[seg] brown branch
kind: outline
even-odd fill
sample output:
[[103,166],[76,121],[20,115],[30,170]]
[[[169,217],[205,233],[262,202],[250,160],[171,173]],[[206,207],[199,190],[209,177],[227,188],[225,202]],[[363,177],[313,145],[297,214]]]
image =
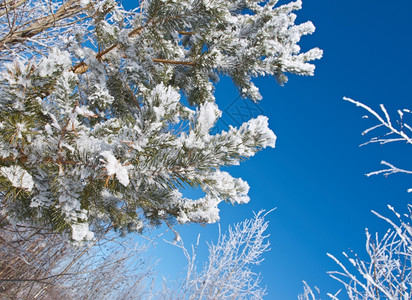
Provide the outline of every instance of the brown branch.
[[146,25],[146,26],[140,26],[135,29],[132,30],[128,35],[129,37],[133,37],[137,35],[141,35],[140,34],[144,27],[145,27],[151,22],[149,21]]
[[[28,22],[19,26],[21,29],[14,31],[9,31],[11,32],[0,40],[0,49],[8,45],[13,45],[17,43],[23,42],[30,38],[51,28],[55,26],[57,22],[68,18],[76,15],[87,9],[87,7],[82,7],[79,0],[69,0],[62,5],[55,13],[51,14],[33,21]],[[2,15],[8,12],[1,12],[0,16]],[[25,0],[21,0],[22,4],[23,4]]]
[[52,284],[52,283],[44,281],[51,279],[58,277],[58,278],[64,276],[69,276],[78,275],[75,273],[62,273],[60,274],[54,275],[43,278],[35,279],[12,279],[0,278],[0,282],[37,282],[45,284]]
[[[192,66],[196,65],[196,63],[191,61],[179,61],[173,60],[161,59],[153,58],[152,61],[158,63],[170,64],[175,65],[181,65]],[[82,74],[88,71],[89,67],[84,61],[82,61],[74,66],[71,70],[75,73],[78,74]],[[98,54],[99,58],[100,57],[103,56]],[[117,45],[116,46],[112,48],[112,49],[116,47]],[[108,50],[106,53],[109,52]]]
[[180,31],[177,32],[181,35],[184,35],[191,36],[195,34],[194,32]]
[[16,3],[12,4],[15,1],[10,1],[5,3],[5,4],[0,5],[0,10],[4,10],[5,11],[0,11],[0,17],[2,17],[4,15],[9,13],[9,11],[14,10],[18,7],[22,5],[29,0],[22,0]]
[[181,65],[185,65],[194,66],[195,64],[194,62],[186,61],[179,61],[163,59],[152,59],[153,62],[155,62],[167,64]]
[[100,61],[105,54],[106,54],[118,46],[118,43],[114,44],[107,48],[102,51],[101,51],[96,55],[96,59]]

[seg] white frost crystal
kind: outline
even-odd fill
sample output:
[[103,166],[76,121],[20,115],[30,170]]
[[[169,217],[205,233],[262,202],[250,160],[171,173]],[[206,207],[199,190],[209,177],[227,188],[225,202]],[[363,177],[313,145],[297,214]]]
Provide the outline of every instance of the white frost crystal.
[[34,185],[32,176],[25,170],[23,169],[19,166],[13,166],[9,167],[1,167],[0,170],[1,175],[5,176],[12,184],[15,187],[24,189],[30,191],[32,191],[33,185]]
[[67,51],[61,51],[57,48],[53,48],[49,54],[49,56],[43,59],[38,66],[37,71],[38,72],[40,76],[44,77],[53,75],[53,73],[60,69],[63,70],[69,70],[72,64],[71,60],[70,55]]
[[79,242],[85,240],[92,240],[94,236],[93,231],[92,233],[89,229],[89,224],[87,223],[79,223],[77,224],[72,224],[72,239],[75,241]]
[[221,111],[220,111],[215,103],[209,102],[200,107],[198,114],[197,121],[197,127],[202,135],[207,134],[208,132],[213,126],[221,115]]
[[120,163],[110,151],[104,151],[100,154],[106,159],[106,162],[105,167],[109,176],[114,175],[116,175],[116,177],[122,185],[127,186],[128,186],[130,181],[129,178],[127,168]]

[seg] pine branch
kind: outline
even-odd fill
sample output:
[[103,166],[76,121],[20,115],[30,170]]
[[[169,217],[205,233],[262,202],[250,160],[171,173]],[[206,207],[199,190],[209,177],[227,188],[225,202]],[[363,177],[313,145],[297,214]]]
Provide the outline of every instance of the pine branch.
[[[22,165],[26,164],[28,160],[28,156],[22,155],[21,156],[15,157],[11,156],[3,158],[0,158],[0,165],[7,165],[11,163],[16,163],[20,165]],[[67,160],[62,159],[58,161],[58,164],[61,164],[62,166],[67,165],[80,165],[89,167],[93,168],[97,168],[99,166],[94,164],[93,164],[82,161],[68,160]],[[46,163],[47,164],[53,162],[55,162],[55,158],[50,157],[46,157],[41,160],[42,163]]]
[[[152,61],[160,63],[178,65],[184,65],[193,66],[197,64],[195,62],[179,61],[153,58]],[[73,66],[72,71],[77,74],[82,74],[88,71],[89,66],[83,61]],[[101,62],[103,56],[110,52],[119,46],[119,43],[116,43],[101,51],[96,55],[96,59]],[[151,20],[144,26],[140,26],[132,30],[128,35],[129,37],[133,37],[140,34],[144,28],[148,26],[151,22]],[[179,34],[186,35],[192,35],[195,33],[183,31],[178,31]],[[159,22],[152,22],[155,24]]]
[[[154,16],[148,20],[146,24],[138,27],[129,32],[128,37],[134,37],[141,34],[142,30],[150,25],[150,24],[155,25],[159,24],[161,21],[153,21],[157,13],[157,10]],[[155,58],[151,61],[161,63],[177,65],[186,65],[193,66],[197,63],[194,62],[178,61],[162,59],[157,59]],[[72,71],[77,74],[82,74],[88,71],[89,66],[83,61],[72,67]],[[96,55],[96,58],[99,62],[103,57],[103,56],[119,46],[119,43],[114,43],[114,44],[105,49],[101,51]],[[186,16],[186,14],[181,15],[173,17],[162,20],[164,22],[166,22]],[[179,34],[184,35],[195,35],[191,32],[182,31],[178,31]]]

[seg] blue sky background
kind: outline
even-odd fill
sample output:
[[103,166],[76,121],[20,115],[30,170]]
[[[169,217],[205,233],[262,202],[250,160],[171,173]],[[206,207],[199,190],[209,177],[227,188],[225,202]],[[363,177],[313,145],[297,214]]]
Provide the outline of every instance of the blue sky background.
[[[385,206],[390,203],[399,211],[403,211],[412,196],[405,191],[412,186],[409,176],[401,175],[365,177],[365,173],[379,169],[381,159],[412,170],[412,163],[409,159],[411,146],[401,144],[357,146],[368,139],[360,135],[371,123],[361,117],[366,113],[354,105],[342,100],[342,96],[348,96],[376,108],[381,102],[393,113],[400,108],[410,108],[412,58],[411,54],[412,10],[412,0],[396,0],[391,2],[380,0],[303,0],[303,10],[297,12],[297,24],[311,19],[317,29],[313,35],[303,38],[301,45],[304,51],[316,46],[324,50],[324,58],[316,63],[315,77],[289,76],[289,82],[283,87],[278,86],[273,78],[262,78],[255,80],[263,95],[258,109],[268,116],[271,127],[278,137],[277,148],[264,150],[238,167],[232,167],[227,170],[233,175],[247,180],[250,186],[251,204],[241,206],[221,205],[221,225],[224,230],[228,225],[253,216],[252,212],[277,207],[276,211],[269,215],[271,251],[266,254],[264,263],[256,270],[261,273],[269,294],[266,299],[295,299],[302,288],[302,280],[306,280],[311,286],[317,286],[324,292],[334,292],[341,288],[340,284],[329,278],[325,272],[338,269],[334,262],[326,256],[327,252],[339,256],[342,251],[353,250],[364,256],[365,226],[372,232],[385,232],[386,224],[371,213],[372,209],[387,215],[392,215]],[[180,250],[160,241],[153,255],[161,258],[158,268],[160,273],[170,280],[174,279],[176,273],[183,271],[185,260]],[[218,231],[216,224],[205,227],[191,225],[178,227],[187,246],[196,240],[197,234],[201,232],[201,243],[198,256],[206,257],[206,241],[215,240]],[[216,96],[219,107],[224,110],[223,121],[235,123],[228,113],[228,108],[237,98],[236,90],[227,79],[222,79],[217,88]],[[235,105],[243,105],[240,99]]]

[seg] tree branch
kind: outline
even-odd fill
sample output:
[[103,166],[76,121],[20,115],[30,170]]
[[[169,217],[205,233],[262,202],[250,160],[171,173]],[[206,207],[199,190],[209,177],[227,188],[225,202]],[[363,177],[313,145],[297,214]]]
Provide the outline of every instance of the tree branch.
[[[10,32],[7,36],[0,39],[0,49],[8,45],[13,45],[17,43],[23,42],[29,38],[41,33],[54,26],[57,22],[82,12],[85,8],[81,6],[79,0],[70,0],[62,5],[55,13],[36,20],[27,27],[21,29],[13,32]],[[24,27],[25,25],[20,26]]]

